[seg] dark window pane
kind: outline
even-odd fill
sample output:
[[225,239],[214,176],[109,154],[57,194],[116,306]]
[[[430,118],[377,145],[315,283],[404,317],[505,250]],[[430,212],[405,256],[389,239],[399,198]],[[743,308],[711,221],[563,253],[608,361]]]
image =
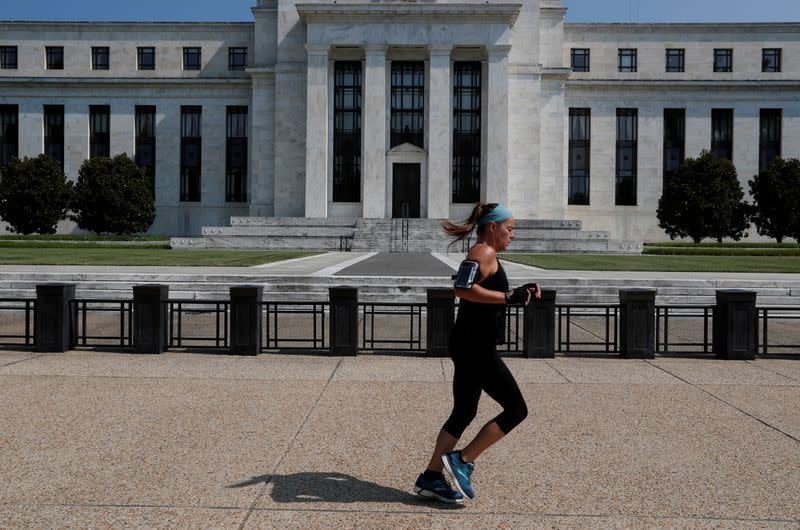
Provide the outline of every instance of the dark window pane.
[[733,160],[733,109],[712,109],[712,132],[711,149],[712,153],[721,158],[725,158],[729,160]]
[[202,112],[200,106],[181,106],[181,153],[180,158],[181,168],[180,201],[201,201],[200,185],[202,156],[201,120]]
[[638,109],[632,108],[618,108],[617,113],[616,171],[616,205],[636,205],[637,196],[638,134]]
[[714,72],[732,72],[733,50],[731,49],[714,49]]
[[685,51],[684,49],[667,49],[666,54],[666,72],[684,72]]
[[571,67],[574,72],[590,72],[590,49],[574,48],[571,51]]
[[155,47],[138,47],[137,51],[138,67],[139,70],[155,70]]
[[781,54],[782,50],[778,48],[766,48],[762,50],[762,72],[781,72]]
[[333,155],[333,188],[332,201],[337,202],[359,202],[361,198],[361,124],[362,86],[362,63],[353,61],[336,61],[334,67],[334,122]]
[[18,136],[18,105],[0,105],[0,177],[2,174],[2,168],[12,161],[11,160],[18,157],[19,140]]
[[679,168],[684,159],[685,147],[685,109],[664,109],[664,133],[663,174],[664,182]]
[[247,202],[247,184],[246,180],[247,168],[247,115],[248,109],[244,106],[228,106],[227,110],[226,161],[226,202]]
[[64,105],[45,105],[43,110],[44,132],[44,153],[52,158],[60,164],[63,169],[64,161]]
[[60,46],[48,46],[46,49],[46,68],[49,70],[63,70],[64,66],[64,49]]
[[183,70],[201,70],[201,47],[183,47]]
[[0,46],[0,69],[18,69],[18,61],[17,46]]
[[392,81],[391,92],[391,120],[390,143],[391,147],[407,142],[422,148],[424,147],[424,62],[404,62],[394,61],[391,67],[392,71],[391,76]]
[[244,70],[247,65],[247,47],[229,47],[229,70]]
[[589,205],[590,159],[590,121],[591,111],[587,108],[569,108],[569,140],[568,173],[569,179],[568,204]]
[[618,49],[618,66],[619,72],[637,72],[637,49]]
[[106,105],[91,105],[89,115],[90,137],[90,158],[99,157],[108,157],[110,154],[110,136],[109,132],[110,112],[110,107]]
[[452,199],[454,203],[470,203],[479,201],[481,184],[481,126],[480,122],[481,104],[481,62],[454,62],[453,115],[453,178]]
[[156,124],[156,106],[135,106],[135,160],[137,164],[144,169],[150,180],[151,193],[155,194],[155,186],[156,146],[155,142]]
[[110,64],[109,56],[110,54],[109,47],[92,47],[92,70],[109,70]]
[[773,159],[781,156],[782,115],[782,109],[760,109],[760,134],[759,163],[759,171],[764,171]]

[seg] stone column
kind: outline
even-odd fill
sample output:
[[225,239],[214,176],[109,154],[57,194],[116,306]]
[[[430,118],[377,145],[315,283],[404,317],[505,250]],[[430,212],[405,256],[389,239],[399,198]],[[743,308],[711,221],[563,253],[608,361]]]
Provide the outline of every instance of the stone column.
[[275,115],[275,75],[274,68],[251,69],[252,83],[252,100],[249,116],[251,123],[249,183],[248,187],[249,211],[249,216],[272,216],[274,212],[274,163],[275,151],[274,147]]
[[365,46],[365,66],[364,71],[362,128],[363,126],[362,193],[363,218],[386,218],[386,78],[386,46]]
[[327,217],[328,196],[327,192],[328,137],[328,47],[315,47],[307,46],[308,56],[307,97],[305,199],[305,217]]
[[429,50],[429,96],[426,104],[428,111],[428,125],[427,217],[434,219],[450,218],[450,211],[452,176],[451,128],[452,114],[451,46],[431,46]]
[[484,202],[497,202],[507,204],[508,188],[508,125],[509,121],[508,86],[508,58],[509,46],[495,46],[488,48],[487,86],[488,90],[486,121],[487,134],[486,157],[486,173],[484,192]]

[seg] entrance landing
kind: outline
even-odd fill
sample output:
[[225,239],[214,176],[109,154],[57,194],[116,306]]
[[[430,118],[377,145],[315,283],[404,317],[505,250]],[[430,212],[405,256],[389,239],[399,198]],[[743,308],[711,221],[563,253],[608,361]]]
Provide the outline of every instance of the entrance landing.
[[338,276],[364,276],[387,277],[397,276],[402,277],[440,277],[445,276],[450,277],[455,270],[429,253],[421,252],[398,253],[380,252],[374,256],[347,267],[334,274]]

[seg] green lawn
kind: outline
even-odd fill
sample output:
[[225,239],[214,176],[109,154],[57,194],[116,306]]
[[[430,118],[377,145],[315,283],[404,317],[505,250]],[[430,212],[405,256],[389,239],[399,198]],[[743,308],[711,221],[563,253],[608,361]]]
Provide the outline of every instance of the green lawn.
[[231,267],[250,266],[313,255],[318,252],[280,251],[214,250],[185,250],[126,248],[87,248],[83,247],[57,248],[27,247],[29,248],[0,248],[0,264],[55,265],[106,265],[129,266],[226,266]]
[[723,272],[800,273],[800,257],[750,256],[671,256],[645,255],[601,255],[579,254],[510,254],[502,254],[503,259],[546,269],[561,270],[646,271],[681,272]]
[[159,241],[168,242],[170,238],[167,236],[146,236],[136,235],[124,236],[84,234],[82,235],[60,234],[25,234],[21,235],[17,234],[5,234],[0,236],[0,241],[26,240],[27,241]]

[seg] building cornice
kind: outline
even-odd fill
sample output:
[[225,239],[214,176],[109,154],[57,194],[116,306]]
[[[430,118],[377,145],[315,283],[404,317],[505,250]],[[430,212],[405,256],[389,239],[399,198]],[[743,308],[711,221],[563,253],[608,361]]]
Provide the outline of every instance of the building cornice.
[[235,85],[250,86],[252,82],[249,77],[235,78],[100,78],[78,77],[0,77],[0,87],[29,87],[33,86],[46,87],[67,87],[72,88],[101,87],[105,88],[118,87],[187,88],[198,87],[215,87]]
[[384,21],[397,22],[396,17],[402,17],[404,21],[428,21],[432,18],[447,18],[450,23],[453,18],[465,19],[472,23],[503,23],[512,28],[523,4],[518,3],[401,3],[352,3],[328,4],[314,3],[297,3],[296,7],[301,19],[306,23],[310,22],[351,21],[357,22],[370,21]]
[[745,30],[764,30],[773,32],[780,31],[800,32],[800,22],[756,22],[752,23],[564,23],[565,31],[573,30],[580,31],[625,31],[650,32],[662,30],[679,33],[683,31],[691,32],[704,31],[714,31],[725,32]]
[[800,79],[782,80],[625,80],[603,79],[590,80],[580,79],[567,79],[566,88],[614,88],[626,90],[630,89],[645,90],[651,90],[655,88],[663,90],[708,89],[719,91],[744,90],[800,90]]
[[164,31],[168,29],[177,30],[205,30],[238,32],[247,30],[252,31],[254,27],[254,22],[130,22],[108,21],[97,22],[81,21],[0,21],[0,31],[52,30],[69,31],[73,29],[83,31],[89,30],[96,31],[117,31],[135,29]]

